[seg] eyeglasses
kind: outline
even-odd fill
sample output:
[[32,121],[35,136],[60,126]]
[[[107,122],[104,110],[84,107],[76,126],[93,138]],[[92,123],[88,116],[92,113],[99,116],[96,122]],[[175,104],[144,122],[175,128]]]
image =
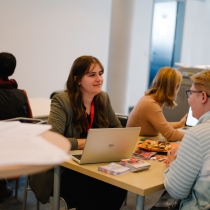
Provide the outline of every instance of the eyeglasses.
[[[188,99],[192,94],[193,93],[201,93],[205,91],[198,91],[190,90],[186,90],[186,94]],[[206,92],[207,97],[210,97],[207,93]]]

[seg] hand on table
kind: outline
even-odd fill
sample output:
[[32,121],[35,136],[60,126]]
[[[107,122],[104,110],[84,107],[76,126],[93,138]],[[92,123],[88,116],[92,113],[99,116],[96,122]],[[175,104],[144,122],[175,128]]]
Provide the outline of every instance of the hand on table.
[[169,167],[171,162],[172,162],[176,159],[176,155],[178,148],[179,147],[174,147],[176,148],[172,148],[172,149],[168,151],[167,155],[167,159],[163,162],[165,163],[167,167]]
[[86,139],[77,139],[78,143],[78,149],[77,147],[78,150],[83,149],[84,149],[84,144],[85,146]]

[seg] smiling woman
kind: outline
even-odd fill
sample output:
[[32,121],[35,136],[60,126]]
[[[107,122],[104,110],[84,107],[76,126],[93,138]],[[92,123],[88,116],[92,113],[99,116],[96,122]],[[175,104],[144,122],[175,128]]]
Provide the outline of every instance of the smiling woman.
[[[94,115],[97,116],[94,123],[99,127],[107,127],[108,123],[107,119],[104,114],[105,107],[102,89],[103,79],[102,74],[104,73],[104,69],[102,65],[98,59],[92,56],[81,56],[75,60],[72,66],[68,79],[66,83],[67,90],[66,91],[70,99],[70,103],[72,107],[73,114],[73,118],[72,122],[76,129],[81,133],[84,133],[79,137],[86,138],[87,131],[87,127],[91,128],[93,123]],[[78,149],[83,149],[84,142],[78,139]]]
[[[103,83],[103,76],[102,78],[103,71],[100,66],[99,64],[92,64],[90,67],[90,69],[84,76],[79,84],[83,93],[83,95],[93,95],[93,97],[97,94],[101,92],[101,88]],[[89,113],[90,110],[87,110],[87,106],[85,111]],[[75,77],[76,79],[76,76]]]
[[[66,83],[66,90],[53,96],[51,104],[51,109],[47,124],[52,124],[52,131],[56,132],[66,137],[71,142],[72,150],[79,149],[83,149],[85,144],[88,131],[91,128],[104,128],[111,127],[113,128],[122,127],[111,105],[108,94],[102,91],[103,77],[104,68],[98,59],[92,56],[81,56],[75,60],[70,71],[70,73]],[[93,210],[104,209],[110,209],[110,204],[113,209],[120,209],[126,195],[126,191],[117,187],[84,175],[69,169],[62,170],[61,179],[61,189],[60,194],[66,201],[70,208],[76,208],[81,210],[89,209]],[[53,190],[53,171],[47,171],[46,173],[30,176],[30,185],[38,200],[45,204],[49,199],[49,197]]]

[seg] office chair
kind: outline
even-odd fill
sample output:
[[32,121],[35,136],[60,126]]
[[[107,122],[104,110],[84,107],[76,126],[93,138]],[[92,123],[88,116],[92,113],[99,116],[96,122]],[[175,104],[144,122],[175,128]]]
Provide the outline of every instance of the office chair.
[[[27,209],[26,208],[27,194],[28,191],[32,189],[29,187],[29,176],[26,176],[25,186],[24,189],[24,193],[23,206],[23,210]],[[68,206],[65,200],[61,197],[60,198],[60,199],[63,203],[64,204],[64,208],[65,210],[69,210],[68,207]],[[37,205],[36,203],[37,206],[37,210],[40,210],[40,204],[38,200],[37,201]]]
[[[22,123],[27,123],[42,124],[46,124],[47,122],[40,119],[28,118],[20,117],[16,117],[18,118],[6,119],[8,120],[3,120],[4,122],[15,121],[20,121]],[[32,189],[29,186],[29,176],[27,175],[26,177],[24,191],[23,208],[23,210],[27,209],[26,208],[27,194],[27,192]],[[61,196],[60,199],[64,204],[64,206],[65,210],[68,210],[68,208],[67,204],[63,198]],[[37,210],[41,209],[40,208],[39,202],[37,199]]]
[[[23,123],[29,123],[42,124],[46,124],[47,122],[40,119],[28,118],[21,117],[17,117],[15,118],[4,120],[3,120],[4,122],[15,121],[19,121]],[[26,208],[27,194],[27,192],[32,189],[29,186],[29,176],[26,176],[24,191],[23,206],[23,210],[27,209]],[[68,210],[68,207],[66,202],[61,196],[60,199],[64,204],[64,206],[65,210]],[[41,209],[39,208],[40,206],[39,207],[39,202],[37,199],[37,210]],[[17,191],[17,187],[16,186],[15,192]],[[18,180],[19,182],[19,179]]]
[[[3,120],[1,121],[5,122],[14,121],[19,121],[23,123],[27,123],[27,122],[40,124],[44,122],[45,121],[43,121],[39,119],[27,118],[22,117],[18,117],[16,118],[9,119]],[[16,179],[8,179],[9,182],[14,180],[16,181],[15,188],[15,198],[17,198],[18,193],[19,181],[19,177]]]
[[128,120],[128,116],[124,114],[116,113],[115,114],[121,123],[122,127],[126,127],[127,121]]
[[51,100],[53,96],[59,93],[65,91],[63,90],[58,90],[53,92],[52,92],[50,96],[50,98]]
[[21,117],[17,117],[15,118],[3,120],[1,121],[5,122],[14,121],[18,121],[22,123],[26,123],[41,124],[46,124],[46,121],[40,120],[42,119],[28,118]]
[[[29,118],[17,117],[19,118],[15,118],[4,120],[2,120],[6,122],[13,121],[19,121],[23,123],[27,123],[42,124],[46,124],[47,122],[40,119]],[[27,209],[26,208],[27,194],[27,192],[32,189],[29,186],[29,177],[27,174],[26,177],[24,191],[23,206],[23,210]],[[65,210],[68,210],[68,208],[67,204],[63,198],[61,196],[60,199],[64,204],[64,206]],[[39,202],[37,199],[37,210],[41,209],[40,208]]]

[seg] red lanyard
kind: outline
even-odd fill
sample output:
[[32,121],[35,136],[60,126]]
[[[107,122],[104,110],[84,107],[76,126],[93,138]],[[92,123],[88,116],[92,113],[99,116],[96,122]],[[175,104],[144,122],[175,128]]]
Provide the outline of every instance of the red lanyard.
[[93,100],[91,104],[90,115],[90,122],[88,122],[87,127],[87,133],[89,129],[92,128],[93,121],[94,119],[94,103]]

